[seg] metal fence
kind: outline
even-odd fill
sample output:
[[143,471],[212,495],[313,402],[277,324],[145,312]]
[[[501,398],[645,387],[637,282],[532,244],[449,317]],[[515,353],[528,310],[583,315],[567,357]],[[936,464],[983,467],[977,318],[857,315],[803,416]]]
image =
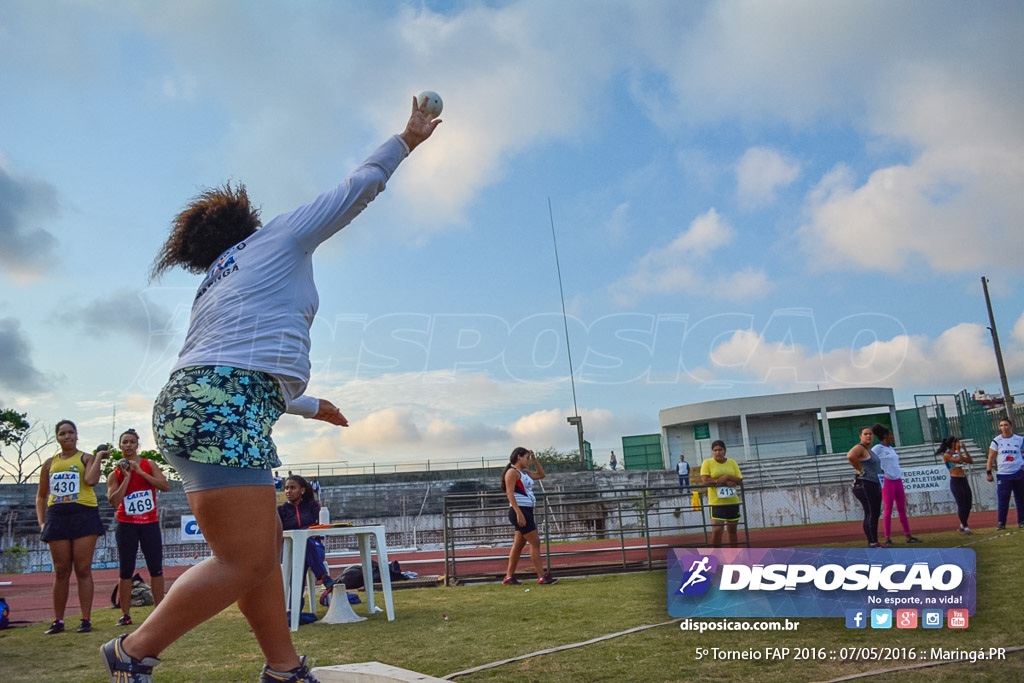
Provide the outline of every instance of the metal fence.
[[[703,487],[687,487],[596,489],[538,493],[535,511],[545,572],[594,574],[609,571],[647,570],[665,566],[666,549],[686,543],[707,546],[710,541],[710,521]],[[493,580],[503,577],[508,554],[512,533],[507,517],[508,501],[502,492],[444,496],[443,502],[445,580],[447,585],[477,580]],[[749,531],[746,524],[745,497],[740,486],[743,537],[740,544],[749,546]]]

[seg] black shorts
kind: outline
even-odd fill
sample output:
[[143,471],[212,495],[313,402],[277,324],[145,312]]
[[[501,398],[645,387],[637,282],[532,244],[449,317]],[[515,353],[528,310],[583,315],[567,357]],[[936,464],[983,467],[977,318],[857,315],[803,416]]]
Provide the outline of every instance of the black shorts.
[[61,540],[72,540],[93,535],[100,536],[104,535],[105,530],[97,507],[83,505],[79,503],[62,503],[49,506],[46,512],[45,522],[41,538],[45,542]]
[[713,520],[731,522],[737,522],[740,518],[740,507],[738,503],[733,504],[719,505],[712,505],[710,516]]
[[534,518],[534,511],[533,507],[519,506],[525,518],[526,522],[525,526],[519,527],[515,509],[510,507],[508,513],[509,520],[515,530],[524,535],[537,530],[537,527]]
[[162,534],[159,522],[140,524],[118,522],[115,533],[119,557],[119,578],[124,580],[131,579],[135,571],[138,550],[141,548],[150,576],[162,576]]

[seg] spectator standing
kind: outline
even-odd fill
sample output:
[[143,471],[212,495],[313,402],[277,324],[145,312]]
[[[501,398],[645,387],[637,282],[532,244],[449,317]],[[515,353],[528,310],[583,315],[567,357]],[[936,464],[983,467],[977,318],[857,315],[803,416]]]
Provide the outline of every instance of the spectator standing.
[[959,438],[954,436],[950,436],[942,441],[935,455],[942,455],[944,463],[950,473],[950,488],[956,502],[960,525],[958,531],[970,536],[972,532],[968,525],[968,521],[973,501],[973,494],[968,482],[963,464],[973,464],[973,459],[968,453],[966,448]]
[[510,554],[506,574],[502,585],[518,585],[522,583],[515,578],[516,569],[523,549],[528,542],[530,549],[530,555],[537,577],[537,584],[546,585],[557,583],[557,579],[544,574],[540,549],[540,542],[534,515],[536,497],[533,491],[533,481],[542,479],[546,476],[542,465],[536,458],[534,452],[522,447],[517,447],[512,452],[502,477],[503,487],[510,505],[507,517],[514,528],[514,541]]
[[680,454],[679,460],[676,464],[677,475],[678,475],[680,488],[685,488],[689,483],[690,466],[686,461],[684,455]]
[[1024,528],[1024,518],[1021,513],[1024,506],[1024,453],[1024,437],[1013,432],[1013,425],[1007,417],[999,421],[1000,434],[993,439],[989,449],[987,463],[987,481],[992,482],[994,469],[997,480],[997,530],[1005,529],[1009,508],[1009,500],[1012,492],[1017,510],[1018,528]]
[[880,442],[872,448],[872,453],[877,456],[883,473],[882,496],[883,506],[882,519],[885,536],[884,546],[892,546],[891,533],[891,518],[894,504],[908,544],[923,542],[911,534],[909,520],[906,509],[906,497],[902,479],[902,469],[899,463],[899,456],[893,447],[894,435],[886,426],[876,423],[872,428],[873,435]]
[[869,547],[881,547],[878,541],[878,523],[882,505],[882,497],[880,480],[882,473],[879,456],[874,455],[871,449],[874,438],[871,427],[863,427],[859,432],[860,442],[851,448],[847,456],[848,461],[857,473],[853,485],[853,494],[861,504],[864,512],[863,528]]

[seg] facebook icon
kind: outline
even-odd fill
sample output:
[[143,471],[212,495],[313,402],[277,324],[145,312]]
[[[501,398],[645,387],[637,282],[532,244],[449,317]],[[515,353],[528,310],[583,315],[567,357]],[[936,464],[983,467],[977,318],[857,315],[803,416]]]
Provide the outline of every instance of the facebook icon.
[[862,609],[846,609],[846,628],[853,628],[862,629],[867,627],[866,611]]

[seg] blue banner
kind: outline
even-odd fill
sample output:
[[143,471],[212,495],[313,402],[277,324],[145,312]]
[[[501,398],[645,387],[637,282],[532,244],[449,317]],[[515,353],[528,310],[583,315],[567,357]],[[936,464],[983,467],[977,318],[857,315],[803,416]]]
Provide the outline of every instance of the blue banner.
[[894,549],[890,548],[811,549],[767,548],[737,549],[682,548],[670,550],[668,557],[667,612],[675,617],[847,617],[847,610],[948,609],[966,610],[972,616],[975,612],[976,578],[976,558],[974,550],[961,548]]

